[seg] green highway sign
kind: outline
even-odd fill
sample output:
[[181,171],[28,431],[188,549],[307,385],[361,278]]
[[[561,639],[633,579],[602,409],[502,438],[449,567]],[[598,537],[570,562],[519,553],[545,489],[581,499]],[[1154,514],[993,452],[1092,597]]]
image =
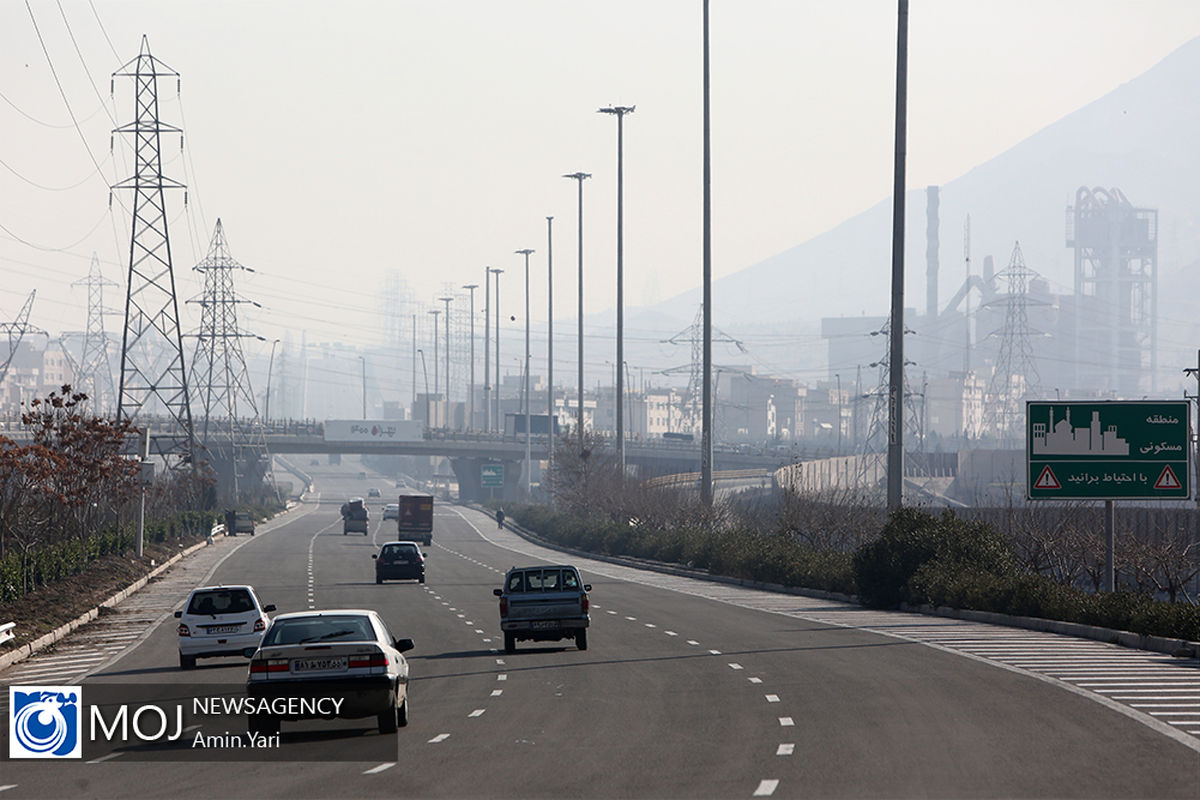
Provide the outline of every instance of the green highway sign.
[[1190,499],[1191,493],[1189,403],[1185,401],[1139,401],[1071,402],[1029,401],[1026,405],[1027,498],[1032,499]]
[[481,479],[480,484],[481,488],[504,488],[504,464],[488,464],[486,463],[481,465]]

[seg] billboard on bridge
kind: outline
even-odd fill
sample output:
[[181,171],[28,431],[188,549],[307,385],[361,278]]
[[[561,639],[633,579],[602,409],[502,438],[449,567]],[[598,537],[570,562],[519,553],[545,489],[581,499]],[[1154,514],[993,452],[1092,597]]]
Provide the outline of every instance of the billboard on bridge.
[[423,422],[415,420],[326,420],[324,424],[324,441],[332,443],[389,442],[419,441],[423,439]]

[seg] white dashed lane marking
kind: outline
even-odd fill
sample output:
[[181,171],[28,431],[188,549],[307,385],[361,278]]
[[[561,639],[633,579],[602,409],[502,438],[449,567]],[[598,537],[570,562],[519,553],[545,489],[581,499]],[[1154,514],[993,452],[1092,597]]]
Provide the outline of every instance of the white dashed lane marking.
[[430,739],[427,743],[435,744],[444,741],[450,737],[450,733],[442,733]]
[[779,784],[779,780],[775,779],[767,779],[760,782],[753,795],[756,797],[772,796]]
[[387,770],[395,766],[395,762],[386,762],[384,763],[364,771],[363,774],[376,774]]

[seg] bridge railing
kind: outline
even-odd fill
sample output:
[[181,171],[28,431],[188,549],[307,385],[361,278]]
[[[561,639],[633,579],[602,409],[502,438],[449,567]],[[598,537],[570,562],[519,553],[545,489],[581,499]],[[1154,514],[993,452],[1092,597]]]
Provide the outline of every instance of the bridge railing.
[[13,631],[15,629],[16,623],[14,622],[11,622],[0,625],[0,645],[7,643],[15,638]]

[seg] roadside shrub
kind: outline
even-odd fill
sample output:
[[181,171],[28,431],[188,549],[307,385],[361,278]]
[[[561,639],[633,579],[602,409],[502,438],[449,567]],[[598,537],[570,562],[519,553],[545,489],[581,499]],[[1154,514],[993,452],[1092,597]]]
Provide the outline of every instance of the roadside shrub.
[[928,598],[921,596],[920,587],[926,585],[944,585],[952,581],[953,574],[961,572],[1007,575],[1014,572],[1012,554],[1007,541],[988,525],[962,520],[949,511],[939,518],[906,507],[893,512],[877,539],[860,546],[853,555],[853,570],[860,600],[869,607],[894,608],[902,602],[928,602]]

